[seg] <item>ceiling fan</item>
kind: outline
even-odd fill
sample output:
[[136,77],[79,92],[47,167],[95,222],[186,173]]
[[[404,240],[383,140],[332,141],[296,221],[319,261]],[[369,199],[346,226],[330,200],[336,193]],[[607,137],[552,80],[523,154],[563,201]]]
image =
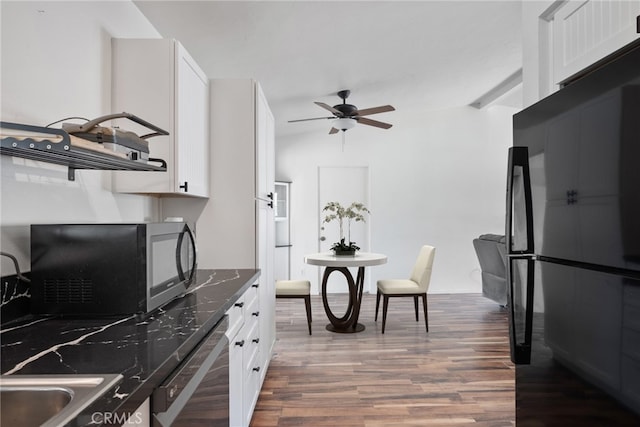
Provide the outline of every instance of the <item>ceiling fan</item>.
[[370,119],[364,116],[386,112],[394,111],[395,109],[392,105],[387,105],[359,110],[355,105],[345,103],[350,94],[350,90],[342,90],[336,93],[342,99],[343,103],[332,106],[325,103],[319,102],[313,102],[317,105],[331,112],[334,116],[312,118],[306,119],[290,120],[289,123],[314,120],[329,119],[333,119],[332,126],[328,134],[335,134],[342,130],[343,132],[354,127],[358,123],[385,129],[392,128],[391,124]]

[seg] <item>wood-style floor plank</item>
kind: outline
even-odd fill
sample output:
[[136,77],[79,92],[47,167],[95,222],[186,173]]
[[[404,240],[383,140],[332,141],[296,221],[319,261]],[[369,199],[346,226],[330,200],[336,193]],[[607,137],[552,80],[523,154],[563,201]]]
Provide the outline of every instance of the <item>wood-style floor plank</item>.
[[[514,368],[509,357],[507,312],[497,304],[477,294],[429,295],[429,333],[425,332],[423,315],[415,322],[412,299],[393,298],[390,303],[385,335],[381,333],[381,312],[378,322],[374,322],[375,295],[365,295],[359,321],[366,326],[365,331],[354,334],[335,334],[324,329],[327,321],[320,297],[312,296],[313,336],[308,335],[303,301],[281,299],[276,302],[277,339],[274,353],[252,420],[251,427],[322,426],[368,427],[419,426],[511,426],[515,425]],[[331,295],[336,304],[347,295]]]

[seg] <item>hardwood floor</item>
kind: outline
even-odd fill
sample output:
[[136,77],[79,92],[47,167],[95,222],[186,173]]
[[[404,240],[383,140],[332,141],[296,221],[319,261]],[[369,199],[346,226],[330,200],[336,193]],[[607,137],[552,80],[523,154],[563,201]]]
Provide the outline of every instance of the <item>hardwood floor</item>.
[[[412,299],[394,299],[390,303],[385,334],[381,334],[381,312],[378,322],[374,322],[375,295],[365,295],[360,318],[367,330],[354,334],[337,334],[325,330],[327,319],[319,296],[312,296],[313,322],[313,336],[308,335],[304,303],[297,300],[278,300],[276,304],[277,339],[274,355],[253,416],[251,427],[302,426],[367,426],[511,426],[515,424],[514,383],[515,370],[509,358],[507,312],[497,304],[477,294],[429,294],[429,333],[425,333],[423,317],[416,323]],[[334,295],[331,306],[336,314],[341,313],[333,307],[347,295]]]

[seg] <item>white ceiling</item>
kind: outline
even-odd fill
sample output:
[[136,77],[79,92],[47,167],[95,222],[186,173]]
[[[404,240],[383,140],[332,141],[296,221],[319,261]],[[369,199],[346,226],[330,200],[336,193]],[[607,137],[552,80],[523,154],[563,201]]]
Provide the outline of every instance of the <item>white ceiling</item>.
[[328,132],[331,123],[323,121],[286,123],[293,119],[328,116],[312,101],[320,101],[332,105],[342,102],[335,94],[340,89],[351,89],[350,102],[362,109],[387,104],[393,105],[397,111],[369,116],[373,119],[390,122],[403,113],[468,105],[516,72],[522,65],[521,0],[483,1],[152,1],[143,0],[134,2],[164,38],[175,38],[181,42],[211,78],[254,78],[261,83],[276,119],[276,135],[281,136],[309,132]]

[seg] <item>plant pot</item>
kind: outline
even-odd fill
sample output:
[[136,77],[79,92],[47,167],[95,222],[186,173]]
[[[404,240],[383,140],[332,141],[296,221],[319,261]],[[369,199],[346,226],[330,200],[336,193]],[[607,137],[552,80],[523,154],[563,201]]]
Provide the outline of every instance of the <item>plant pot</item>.
[[336,256],[354,256],[356,251],[355,249],[333,249],[334,252]]

